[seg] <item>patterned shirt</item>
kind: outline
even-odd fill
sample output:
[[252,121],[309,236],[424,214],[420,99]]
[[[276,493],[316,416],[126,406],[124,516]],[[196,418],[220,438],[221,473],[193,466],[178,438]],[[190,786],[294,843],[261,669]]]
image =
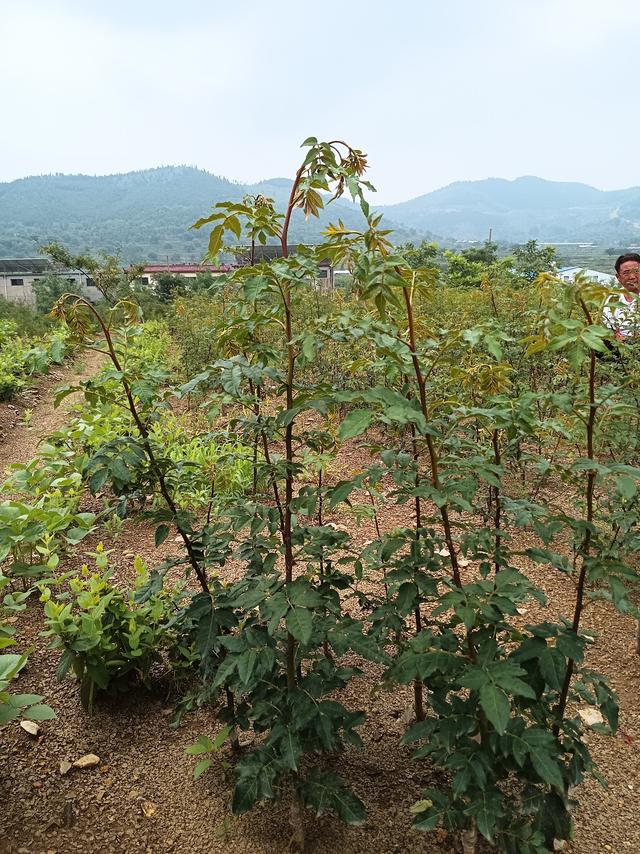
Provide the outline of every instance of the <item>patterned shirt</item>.
[[637,311],[638,296],[627,291],[620,291],[620,294],[609,298],[603,312],[603,323],[613,329],[618,337],[629,337],[636,334],[640,331],[640,315]]

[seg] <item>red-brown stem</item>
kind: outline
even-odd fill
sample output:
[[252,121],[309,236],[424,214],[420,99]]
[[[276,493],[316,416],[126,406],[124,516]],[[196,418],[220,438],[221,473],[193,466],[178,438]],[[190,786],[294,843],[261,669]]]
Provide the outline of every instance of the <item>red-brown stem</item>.
[[[323,520],[323,496],[322,492],[323,486],[323,478],[322,469],[320,466],[318,473],[318,503],[317,520],[318,526],[322,527],[324,523]],[[324,554],[321,550],[319,565],[320,576],[324,575]]]
[[[416,720],[421,721],[425,717],[423,701],[423,684],[421,679],[417,678],[414,681],[414,704]],[[422,524],[421,505],[420,496],[416,494],[415,499],[415,528],[416,550],[417,555],[419,555],[420,545],[420,539]],[[411,424],[412,447],[414,462],[416,467],[415,482],[416,490],[420,484],[419,461],[419,456],[415,425]],[[422,631],[420,607],[419,602],[414,609],[415,624],[416,636]]]
[[[579,549],[582,559],[576,594],[576,598],[572,626],[572,631],[577,635],[584,606],[584,596],[586,583],[587,569],[592,535],[591,528],[594,512],[594,494],[596,475],[595,469],[589,469],[587,475],[586,498],[586,528],[582,542]],[[587,448],[587,458],[595,463],[594,450],[594,432],[597,407],[595,399],[596,352],[590,349],[589,382],[589,413],[586,426]],[[558,704],[555,711],[555,722],[553,726],[553,734],[558,737],[568,698],[570,686],[575,664],[574,659],[568,659],[566,672]],[[582,308],[591,324],[591,316],[583,302]]]
[[[253,495],[255,499],[257,492],[257,459],[258,445],[261,438],[266,462],[269,467],[271,462],[267,436],[265,430],[261,429],[254,439],[253,458]],[[253,406],[254,415],[258,424],[261,419],[261,391],[260,386],[254,386],[253,382],[249,379],[249,385],[250,391],[254,399]],[[278,487],[276,478],[272,477],[272,484],[275,503],[279,513],[280,527],[282,533],[284,530],[284,515]]]
[[[282,505],[279,488],[275,476],[272,479],[272,485],[274,494],[274,498],[279,515],[281,532],[283,535],[285,522],[284,511]],[[265,460],[268,466],[271,467],[271,460],[268,442],[268,438],[265,431],[261,430],[261,435]]]
[[[323,477],[322,468],[319,468],[318,475],[318,503],[317,522],[320,527],[324,526],[323,509],[323,496],[322,492],[323,486]],[[332,662],[333,658],[328,641],[325,639],[323,642],[323,651],[326,658]],[[325,566],[324,559],[324,554],[321,550],[319,562],[319,572],[321,577],[324,576],[324,570]]]
[[[253,474],[252,477],[252,496],[255,500],[257,493],[257,475],[258,453],[258,447],[260,440],[259,434],[257,432],[253,438],[252,465]],[[253,398],[252,410],[256,421],[256,426],[260,421],[260,407],[259,386],[256,388],[251,380],[249,380],[249,386],[250,392]]]
[[[150,444],[148,431],[146,425],[139,415],[128,381],[123,375],[122,380],[130,411],[142,438],[144,447],[151,465],[158,479],[163,497],[172,514],[177,528],[183,540],[192,567],[204,592],[211,596],[205,570],[200,565],[196,557],[194,548],[188,533],[182,529],[177,519],[177,507],[168,489],[162,468],[158,464]],[[110,357],[117,371],[123,372],[114,347],[109,328],[104,322],[101,316],[87,300],[79,300],[93,313],[103,332],[108,348]],[[233,692],[225,685],[226,702],[232,721],[235,715],[235,701]],[[239,743],[236,729],[233,726],[231,734],[231,744],[234,751],[239,751]]]
[[[286,471],[284,505],[284,522],[282,531],[285,565],[285,583],[289,584],[293,581],[294,560],[292,542],[292,518],[291,505],[293,498],[294,475],[293,470],[294,459],[293,436],[294,422],[291,418],[285,429],[285,447]],[[293,337],[290,282],[286,280],[280,289],[285,313],[285,329],[287,352],[286,403],[287,410],[293,409],[293,389],[296,353],[292,339]],[[280,237],[283,258],[288,258],[288,232],[293,211],[299,198],[298,191],[306,166],[305,162],[299,167],[293,182]],[[296,686],[295,662],[296,641],[289,632],[287,638],[287,684],[290,691]]]
[[[500,566],[501,530],[501,505],[500,486],[493,487],[494,511],[494,533],[495,537],[494,552],[494,572],[498,573]],[[501,457],[499,443],[499,431],[495,428],[492,433],[492,443],[494,454],[494,461],[498,468],[501,464]]]
[[211,516],[213,507],[213,503],[215,498],[215,476],[212,478],[210,494],[210,498],[207,510],[207,515],[206,517],[207,521],[207,525],[209,525],[211,521]]
[[291,190],[284,222],[281,234],[281,244],[283,257],[288,257],[288,232],[292,214],[295,207],[297,191],[306,166],[303,163],[298,170],[294,179]]
[[[121,381],[127,400],[129,409],[142,439],[145,452],[159,484],[161,493],[172,514],[177,529],[183,541],[192,567],[204,592],[210,593],[205,571],[198,561],[193,544],[188,534],[182,527],[178,521],[178,509],[169,490],[161,467],[158,463],[151,447],[148,430],[146,424],[137,411],[132,391],[127,379],[123,374]],[[109,328],[99,313],[89,301],[81,298],[75,302],[85,306],[95,317],[103,333],[111,360],[117,371],[123,373],[121,364],[117,356]]]
[[[422,373],[417,351],[413,313],[412,296],[409,289],[405,286],[403,292],[406,308],[408,324],[409,344],[414,371],[419,391],[421,409],[426,422],[429,422],[429,411],[426,398],[426,382]],[[447,503],[439,508],[449,554],[449,558],[452,570],[452,581],[458,589],[463,587],[457,556],[453,539]],[[426,434],[425,439],[429,455],[431,470],[431,482],[435,490],[440,491],[441,485],[439,477],[438,454],[431,435]],[[470,660],[475,662],[476,658],[475,646],[470,632],[465,636]],[[481,715],[481,729],[485,728]],[[398,274],[401,275],[401,271],[397,269]]]
[[[414,707],[416,720],[421,721],[425,719],[425,715],[423,699],[423,681],[419,678],[414,679]],[[420,609],[418,604],[415,609],[414,613],[415,617],[416,636],[422,631]]]
[[[177,507],[167,486],[163,471],[156,459],[150,444],[148,431],[145,423],[138,413],[129,383],[123,375],[121,380],[127,399],[129,408],[143,441],[143,445],[151,466],[158,480],[163,497],[172,514],[177,529],[184,543],[190,562],[203,591],[207,594],[211,595],[205,571],[197,559],[194,547],[188,534],[180,525],[177,518]],[[77,300],[89,309],[96,319],[101,328],[107,344],[109,355],[117,371],[122,372],[122,368],[115,349],[109,328],[92,304],[83,299]],[[233,692],[225,685],[225,693],[227,708],[233,721],[235,714],[235,702]],[[233,726],[230,738],[233,751],[239,750],[239,743],[236,729]]]
[[487,273],[485,280],[490,297],[493,312],[496,319],[500,319],[499,313],[492,287]]
[[[374,525],[375,527],[377,538],[380,542],[382,536],[379,521],[377,510],[374,498],[370,488],[365,486],[373,512]],[[386,567],[382,566],[383,578],[383,585],[385,593],[385,598],[388,598],[388,587],[386,579]]]
[[376,532],[377,538],[381,540],[381,532],[377,510],[374,498],[372,493],[370,489],[365,486],[373,512],[374,525]]
[[[286,469],[284,507],[284,523],[282,532],[285,564],[285,583],[290,584],[293,579],[294,560],[292,542],[292,518],[291,505],[293,498],[294,477],[293,472],[294,455],[293,442],[293,419],[291,419],[285,429],[285,447]],[[293,334],[291,304],[291,288],[287,279],[281,289],[285,314],[285,329],[287,354],[286,401],[287,411],[293,408],[293,386],[296,354],[292,340]],[[288,258],[288,230],[291,217],[295,204],[297,191],[305,166],[299,168],[294,180],[281,235],[282,256]],[[296,684],[295,665],[295,657],[296,641],[289,632],[287,638],[287,683],[289,690],[293,690]]]
[[[411,291],[405,286],[403,292],[407,314],[408,326],[409,344],[414,371],[418,387],[421,409],[426,421],[429,421],[429,411],[426,398],[426,383],[423,376],[417,352]],[[440,509],[446,544],[449,550],[450,561],[452,569],[452,578],[455,585],[460,588],[462,584],[452,533],[450,519],[446,503]],[[428,433],[425,437],[431,468],[431,481],[435,490],[439,491],[441,487],[439,475],[438,455],[432,438]]]
[[[285,429],[285,455],[287,466],[285,485],[285,556],[287,576],[287,582],[292,580],[293,561],[291,539],[291,504],[293,497],[293,475],[292,468],[294,459],[293,438],[293,420],[290,420]],[[286,309],[286,330],[288,358],[287,362],[286,405],[288,410],[293,409],[293,383],[295,363],[295,351],[291,342],[292,334],[291,311],[287,304]]]

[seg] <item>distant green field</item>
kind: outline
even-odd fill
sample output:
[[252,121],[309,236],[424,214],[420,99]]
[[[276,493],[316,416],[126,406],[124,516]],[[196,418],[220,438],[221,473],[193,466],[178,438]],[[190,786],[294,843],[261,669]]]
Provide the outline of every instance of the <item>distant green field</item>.
[[607,254],[607,250],[614,247],[600,245],[582,248],[576,246],[564,247],[560,246],[556,247],[560,266],[578,266],[607,273],[615,273],[614,266],[616,258],[627,251],[637,251],[626,247],[615,247],[615,254]]

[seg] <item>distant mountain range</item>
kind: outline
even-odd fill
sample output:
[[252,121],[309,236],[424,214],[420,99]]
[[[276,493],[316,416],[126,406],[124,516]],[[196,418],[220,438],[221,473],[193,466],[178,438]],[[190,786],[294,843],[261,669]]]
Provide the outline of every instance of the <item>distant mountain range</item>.
[[619,241],[640,240],[640,187],[614,191],[602,191],[582,183],[556,182],[527,175],[512,181],[496,178],[477,181],[457,182],[406,202],[380,208],[389,218],[419,231],[430,230],[461,240],[485,239],[491,227],[494,239],[508,242],[535,239],[550,241]]
[[[208,213],[213,203],[224,200],[239,200],[247,193],[261,193],[274,199],[281,210],[287,202],[292,181],[277,177],[251,186],[234,182],[193,167],[180,166],[158,168],[111,176],[57,175],[30,177],[0,184],[0,257],[34,256],[42,244],[56,239],[75,251],[85,250],[118,253],[125,261],[198,260],[206,249],[207,231],[194,232],[187,229],[196,219]],[[583,184],[554,182],[532,176],[509,181],[498,179],[456,183],[406,202],[375,208],[384,213],[386,226],[393,229],[397,243],[442,235],[448,240],[484,240],[492,227],[494,240],[514,243],[533,239],[553,241],[599,241],[613,244],[640,241],[640,188],[604,192]],[[349,227],[363,225],[360,210],[344,198],[331,205],[318,221],[295,214],[290,235],[293,242],[318,242],[327,223],[340,217]]]

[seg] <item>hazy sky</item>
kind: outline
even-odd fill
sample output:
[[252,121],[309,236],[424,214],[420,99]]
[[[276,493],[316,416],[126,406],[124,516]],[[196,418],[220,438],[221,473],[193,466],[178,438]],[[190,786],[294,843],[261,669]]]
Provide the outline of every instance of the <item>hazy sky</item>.
[[299,155],[298,146],[305,137],[343,138],[369,153],[378,202],[395,202],[459,180],[534,174],[551,179],[584,181],[606,190],[640,184],[640,0],[351,0],[315,2],[279,0],[0,0],[0,89],[3,119],[0,137],[0,181],[49,172],[111,173],[167,164],[189,163],[242,182],[293,174]]

